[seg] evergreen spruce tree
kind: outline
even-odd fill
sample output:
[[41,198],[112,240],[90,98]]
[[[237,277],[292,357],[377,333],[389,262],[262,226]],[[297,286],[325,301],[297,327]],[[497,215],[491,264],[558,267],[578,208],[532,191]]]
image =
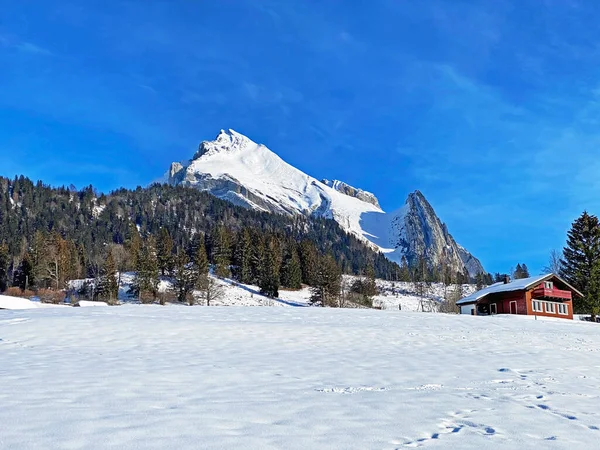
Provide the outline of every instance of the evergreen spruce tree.
[[161,275],[164,276],[171,273],[173,268],[173,251],[174,243],[167,229],[163,227],[159,232],[157,242],[157,257],[158,265]]
[[31,242],[30,249],[28,252],[28,264],[30,268],[29,274],[27,282],[28,288],[35,287],[40,287],[43,280],[46,275],[46,236],[43,231],[38,230],[35,233]]
[[273,237],[268,243],[266,247],[265,256],[263,259],[263,266],[261,270],[261,276],[259,282],[260,293],[274,299],[279,296],[279,286],[280,282],[279,275],[279,251],[278,244]]
[[95,292],[97,299],[104,300],[111,304],[117,302],[118,296],[118,290],[119,288],[117,280],[117,271],[116,264],[113,257],[112,252],[109,251],[107,255],[103,266],[102,275],[100,278]]
[[285,256],[283,260],[281,271],[281,284],[285,287],[291,289],[300,289],[302,286],[302,270],[299,256],[297,251],[295,242],[291,241],[288,245]]
[[200,290],[204,290],[208,287],[209,273],[209,265],[205,247],[203,242],[199,242],[198,246],[196,249],[193,261],[194,263],[194,269],[197,274],[195,287]]
[[255,233],[252,239],[251,254],[250,267],[252,275],[252,280],[250,284],[256,284],[258,285],[262,277],[262,273],[264,266],[265,255],[266,253],[265,244],[263,236],[258,233]]
[[250,232],[247,228],[243,228],[238,234],[232,257],[233,273],[234,278],[241,283],[246,284],[250,284],[253,282],[252,269],[252,244]]
[[432,284],[427,261],[425,254],[421,254],[418,259],[413,269],[413,279],[415,284],[415,288],[417,295],[421,297],[425,297],[429,294]]
[[137,227],[133,222],[129,222],[128,227],[128,238],[125,243],[125,247],[128,252],[130,260],[129,267],[135,269],[138,265],[139,261],[138,261],[143,244],[143,242]]
[[579,299],[577,295],[573,300],[575,314],[591,312],[593,320],[598,313],[600,274],[598,267],[600,263],[600,224],[597,217],[584,212],[579,218],[574,221],[568,233],[567,244],[563,250],[563,257],[561,261],[562,271],[561,275],[571,284],[584,294],[584,299]]
[[366,270],[366,274],[364,290],[364,294],[368,296],[368,297],[372,297],[378,295],[379,293],[376,282],[375,270],[373,265],[369,265]]
[[302,275],[302,282],[311,286],[315,284],[317,280],[317,274],[320,257],[317,248],[313,242],[308,240],[303,240],[299,246],[299,255],[301,263]]
[[228,233],[224,226],[220,225],[216,227],[211,235],[211,260],[215,267],[215,273],[217,276],[225,278],[230,276],[231,256],[231,241]]
[[482,272],[478,272],[475,278],[476,284],[476,289],[479,290],[483,289],[485,285],[485,280],[484,275]]
[[143,245],[140,252],[136,274],[133,285],[134,291],[138,296],[141,302],[145,303],[154,301],[158,295],[159,272],[158,263],[156,253],[156,241],[151,235]]
[[405,282],[409,282],[411,280],[411,276],[409,267],[408,262],[405,256],[403,255],[401,259],[400,271],[399,276],[399,281]]
[[319,259],[314,284],[311,288],[311,296],[310,300],[312,304],[316,304],[322,306],[338,306],[337,297],[340,295],[342,278],[340,269],[333,257],[331,255],[327,255]]
[[513,273],[513,278],[516,279],[520,279],[529,278],[530,276],[529,271],[526,264],[522,264],[518,263]]
[[7,244],[4,242],[0,244],[0,293],[5,291],[8,287],[8,269],[10,261],[9,249]]
[[185,251],[179,249],[176,254],[174,260],[174,264],[173,279],[174,277],[173,289],[179,302],[183,302],[187,301],[191,306],[194,303],[192,293],[198,282],[199,274],[196,264],[192,264],[189,257]]

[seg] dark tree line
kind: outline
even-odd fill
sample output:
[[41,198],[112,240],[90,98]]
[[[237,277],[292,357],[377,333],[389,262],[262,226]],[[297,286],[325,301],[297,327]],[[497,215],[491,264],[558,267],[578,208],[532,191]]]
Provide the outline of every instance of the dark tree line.
[[66,281],[78,278],[92,278],[98,281],[94,295],[110,298],[117,296],[113,275],[130,270],[139,272],[136,290],[153,296],[156,290],[155,275],[174,274],[194,261],[201,241],[216,275],[258,285],[266,295],[276,296],[280,286],[293,289],[299,288],[302,283],[314,285],[323,279],[324,267],[334,261],[340,273],[359,274],[371,266],[377,276],[384,279],[399,279],[405,269],[390,261],[341,229],[335,221],[301,216],[291,217],[247,210],[193,189],[160,185],[132,190],[120,189],[108,195],[98,194],[91,186],[79,191],[71,187],[54,188],[22,177],[12,179],[0,178],[0,291],[14,285],[22,289],[64,288]]

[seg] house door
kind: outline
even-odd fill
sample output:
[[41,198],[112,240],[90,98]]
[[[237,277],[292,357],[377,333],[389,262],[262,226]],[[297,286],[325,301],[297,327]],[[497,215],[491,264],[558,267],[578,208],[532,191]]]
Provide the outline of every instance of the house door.
[[510,304],[510,314],[517,314],[517,302],[515,301],[511,301]]

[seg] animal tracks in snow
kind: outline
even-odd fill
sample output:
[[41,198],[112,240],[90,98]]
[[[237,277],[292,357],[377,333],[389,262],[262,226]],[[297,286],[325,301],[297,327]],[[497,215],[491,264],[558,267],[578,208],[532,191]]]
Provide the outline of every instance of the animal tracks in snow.
[[465,410],[451,413],[438,424],[439,431],[433,432],[427,436],[416,439],[407,439],[402,443],[400,448],[412,448],[424,446],[427,442],[440,439],[467,432],[476,433],[482,436],[491,437],[498,435],[496,428],[476,421],[473,417],[478,411],[476,410]]
[[8,319],[0,320],[0,325],[14,325],[26,322],[28,322],[32,319],[28,318],[14,318],[12,319]]
[[[579,423],[579,418],[571,413],[565,413],[550,407],[549,405],[542,403],[532,405],[527,405],[527,408],[532,409],[536,409],[547,412],[549,413],[567,420]],[[600,431],[600,427],[593,425],[581,425],[591,430],[596,431]]]
[[327,393],[346,394],[354,394],[364,392],[376,392],[385,391],[385,388],[375,387],[370,387],[336,387],[316,389],[317,392]]

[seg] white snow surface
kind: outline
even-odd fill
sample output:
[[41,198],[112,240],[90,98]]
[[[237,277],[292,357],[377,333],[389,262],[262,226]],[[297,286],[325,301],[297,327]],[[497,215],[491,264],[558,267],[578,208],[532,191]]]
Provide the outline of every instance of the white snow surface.
[[51,308],[59,305],[46,304],[32,301],[28,299],[23,298],[0,295],[0,310],[17,310],[28,309],[47,308]]
[[600,327],[596,324],[571,321],[534,321],[514,315],[481,317],[350,309],[299,308],[173,307],[131,305],[113,308],[63,308],[0,312],[0,449],[34,449],[45,448],[94,449],[236,448],[255,449],[386,449],[417,448],[450,449],[596,449],[600,435],[599,386]]

